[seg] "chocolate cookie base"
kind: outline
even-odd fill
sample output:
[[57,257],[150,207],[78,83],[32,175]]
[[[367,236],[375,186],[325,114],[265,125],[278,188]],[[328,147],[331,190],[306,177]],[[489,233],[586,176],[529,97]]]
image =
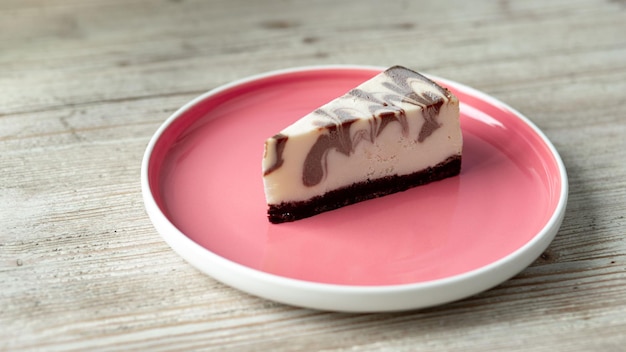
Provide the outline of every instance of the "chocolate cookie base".
[[453,176],[459,175],[461,166],[461,155],[454,155],[433,167],[422,170],[412,174],[400,176],[395,175],[353,184],[304,201],[291,202],[274,205],[269,205],[268,214],[269,221],[275,224],[294,221],[363,201],[407,190],[411,188]]

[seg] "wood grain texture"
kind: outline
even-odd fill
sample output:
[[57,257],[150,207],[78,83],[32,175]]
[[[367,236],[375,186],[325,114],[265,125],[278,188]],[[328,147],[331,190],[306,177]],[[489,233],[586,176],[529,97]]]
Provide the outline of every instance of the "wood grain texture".
[[[358,1],[128,0],[0,0],[0,325],[0,350],[78,350],[375,351],[511,351],[626,351],[626,60],[626,2],[617,0],[390,2]],[[555,144],[567,166],[571,193],[563,226],[548,250],[530,267],[500,286],[462,301],[418,311],[388,314],[342,314],[295,308],[253,297],[216,282],[189,266],[160,239],[143,210],[139,180],[140,161],[150,137],[169,114],[194,97],[221,84],[272,69],[322,64],[404,65],[473,86],[510,104],[533,120]]]

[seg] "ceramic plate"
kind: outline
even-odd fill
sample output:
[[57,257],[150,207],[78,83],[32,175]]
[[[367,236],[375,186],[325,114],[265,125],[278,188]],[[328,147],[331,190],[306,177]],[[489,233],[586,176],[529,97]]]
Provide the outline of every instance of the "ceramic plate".
[[157,230],[173,249],[198,269],[227,284],[252,294],[287,304],[326,310],[365,312],[414,309],[458,300],[497,285],[523,270],[545,250],[557,232],[564,214],[567,196],[566,172],[558,153],[543,133],[521,114],[495,99],[463,85],[444,79],[434,78],[459,97],[464,144],[462,170],[458,176],[385,197],[360,203],[295,222],[275,225],[268,222],[261,173],[261,162],[265,140],[295,120],[377,74],[383,68],[354,66],[325,66],[282,70],[247,78],[210,91],[182,107],[161,126],[148,145],[142,165],[142,188],[146,209]]

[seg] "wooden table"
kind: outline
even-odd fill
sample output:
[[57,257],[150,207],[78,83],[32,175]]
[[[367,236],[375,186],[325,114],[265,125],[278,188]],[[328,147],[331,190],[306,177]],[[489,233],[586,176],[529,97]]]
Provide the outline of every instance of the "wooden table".
[[[0,13],[0,350],[182,350],[205,349],[274,351],[278,350],[491,351],[626,351],[626,6],[623,0],[388,2],[338,1],[62,0],[1,0]],[[569,172],[570,198],[562,228],[548,250],[524,272],[493,289],[458,302],[411,312],[375,314],[349,314],[308,310],[275,303],[237,291],[201,273],[172,251],[155,231],[144,210],[139,181],[140,162],[147,143],[160,124],[177,108],[208,89],[249,75],[288,67],[325,64],[403,65],[470,85],[510,104],[534,121],[557,147]]]

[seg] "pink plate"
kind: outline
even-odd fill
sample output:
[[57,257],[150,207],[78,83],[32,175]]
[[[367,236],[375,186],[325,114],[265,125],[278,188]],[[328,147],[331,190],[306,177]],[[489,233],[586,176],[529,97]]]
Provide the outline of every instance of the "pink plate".
[[[261,173],[261,161],[265,139],[312,110],[380,72],[378,67],[333,66],[301,68],[274,72],[245,79],[216,89],[198,98],[177,111],[156,133],[147,149],[142,169],[142,183],[147,211],[159,232],[176,251],[199,269],[232,286],[257,295],[282,302],[313,308],[349,311],[380,311],[418,308],[462,298],[498,284],[524,269],[547,247],[561,225],[567,197],[567,177],[560,157],[549,141],[528,119],[504,104],[473,89],[447,80],[436,79],[457,95],[461,103],[461,122],[464,138],[462,172],[459,176],[378,199],[364,202],[295,222],[276,225],[268,223]],[[455,294],[442,292],[456,289]]]

